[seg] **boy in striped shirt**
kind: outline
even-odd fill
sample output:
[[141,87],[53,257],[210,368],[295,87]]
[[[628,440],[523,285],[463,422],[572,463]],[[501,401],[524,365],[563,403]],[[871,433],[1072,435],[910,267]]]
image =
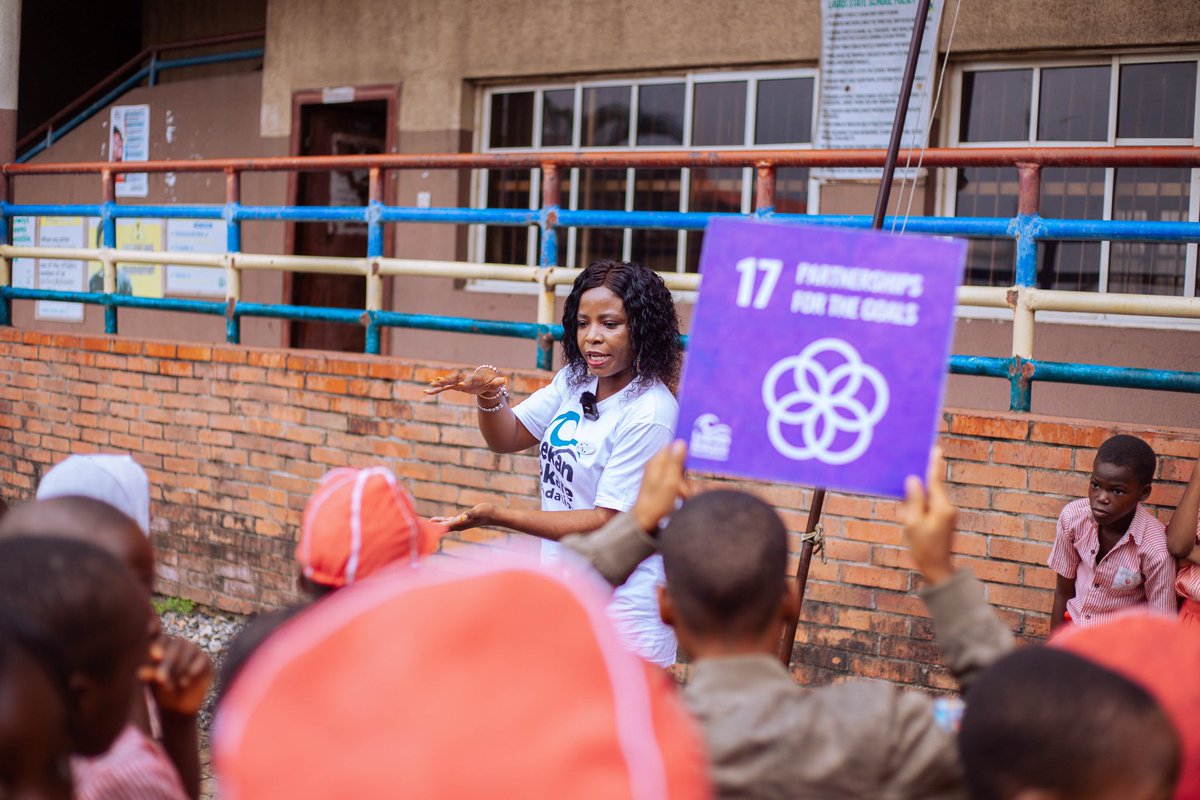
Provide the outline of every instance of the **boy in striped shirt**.
[[1088,497],[1066,504],[1058,519],[1055,542],[1047,564],[1058,574],[1050,623],[1051,631],[1068,621],[1083,627],[1093,626],[1135,606],[1147,606],[1151,612],[1167,616],[1175,616],[1175,563],[1168,550],[1164,526],[1139,504],[1149,496],[1156,467],[1156,456],[1148,444],[1135,436],[1117,435],[1104,442],[1097,452],[1089,482]]

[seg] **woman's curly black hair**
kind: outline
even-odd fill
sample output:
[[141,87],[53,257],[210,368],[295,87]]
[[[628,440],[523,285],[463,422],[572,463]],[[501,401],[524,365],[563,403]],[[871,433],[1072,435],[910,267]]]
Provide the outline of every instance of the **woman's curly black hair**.
[[580,298],[588,290],[599,287],[608,288],[622,300],[630,329],[631,349],[635,371],[634,383],[644,388],[657,379],[675,392],[682,362],[682,348],[677,311],[670,292],[659,273],[638,263],[601,259],[589,264],[577,278],[565,303],[562,320],[564,332],[562,343],[569,383],[574,386],[583,383],[587,376],[586,361],[578,346],[577,333]]

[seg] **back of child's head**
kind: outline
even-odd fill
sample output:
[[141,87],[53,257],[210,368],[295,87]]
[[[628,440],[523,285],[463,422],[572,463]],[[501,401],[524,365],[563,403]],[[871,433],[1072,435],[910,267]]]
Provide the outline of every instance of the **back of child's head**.
[[1182,757],[1181,772],[1175,795],[1179,800],[1200,798],[1200,725],[1196,722],[1200,709],[1200,681],[1193,676],[1200,661],[1200,627],[1184,623],[1177,617],[1163,617],[1146,613],[1129,613],[1095,627],[1082,628],[1071,626],[1060,628],[1050,644],[1120,674],[1149,692],[1175,724],[1176,731],[1180,738]]
[[1121,434],[1108,439],[1098,448],[1094,461],[1098,463],[1110,464],[1128,469],[1140,484],[1144,486],[1152,484],[1156,470],[1156,456],[1149,444],[1136,436]]
[[108,503],[132,518],[146,536],[150,533],[150,508],[149,481],[143,468],[128,455],[75,454],[70,456],[55,466],[42,477],[36,495],[39,500],[65,496],[85,496]]
[[659,536],[667,582],[666,589],[681,623],[696,635],[725,638],[760,635],[776,617],[785,589],[787,554],[787,530],[775,509],[748,493],[732,490],[714,490],[689,498],[673,516]]
[[14,508],[0,523],[0,538],[19,536],[41,537],[46,535],[91,543],[115,556],[131,570],[148,593],[153,591],[154,573],[154,556],[152,546],[135,521],[124,513],[108,503],[85,496],[63,496],[28,502]]
[[959,748],[971,797],[975,800],[1007,800],[1032,789],[1063,800],[1089,800],[1106,796],[1128,800],[1160,797],[1174,785],[1179,771],[1179,744],[1169,719],[1146,691],[1117,674],[1071,654],[1042,646],[1030,646],[1013,652],[989,668],[969,689],[959,736]]
[[150,617],[148,597],[129,570],[112,555],[89,543],[51,537],[17,537],[0,540],[0,602],[45,632],[61,652],[72,690],[74,749],[83,756],[104,752],[120,732],[128,717],[134,694],[137,667],[145,660],[149,637],[147,622]]
[[72,789],[68,757],[71,749],[68,709],[70,704],[66,673],[56,647],[45,635],[6,606],[0,604],[0,796],[70,800]]
[[217,676],[215,695],[215,703],[218,707],[240,673],[263,643],[294,617],[308,608],[310,604],[298,604],[277,609],[257,615],[248,621],[231,641],[223,654]]
[[296,553],[305,587],[313,595],[319,595],[354,583],[393,563],[404,562],[415,565],[422,557],[435,551],[446,528],[423,519],[417,514],[412,498],[387,467],[373,467],[366,469],[340,468],[327,473],[305,507]]

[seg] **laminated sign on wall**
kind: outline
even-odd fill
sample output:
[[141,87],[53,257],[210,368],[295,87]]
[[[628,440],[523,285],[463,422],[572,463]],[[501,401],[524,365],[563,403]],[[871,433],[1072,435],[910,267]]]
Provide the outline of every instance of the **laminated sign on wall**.
[[703,471],[901,497],[906,475],[924,475],[940,412],[953,325],[953,310],[966,256],[966,241],[716,218],[707,229],[701,259],[701,282],[680,394],[679,437],[689,441],[689,467]]
[[[883,149],[888,147],[917,9],[916,0],[822,0],[822,44],[819,103],[815,146],[820,149]],[[920,147],[930,122],[936,47],[944,0],[931,0],[901,142],[903,147]],[[879,179],[882,172],[879,168],[814,169],[815,177],[850,179],[856,178]],[[911,178],[914,171],[900,168],[895,176]]]

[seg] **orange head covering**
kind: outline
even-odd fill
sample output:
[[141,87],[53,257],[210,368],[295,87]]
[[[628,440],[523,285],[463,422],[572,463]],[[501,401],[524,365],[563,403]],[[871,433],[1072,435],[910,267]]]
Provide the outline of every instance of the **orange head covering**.
[[1175,795],[1179,799],[1200,797],[1200,628],[1180,624],[1177,619],[1133,613],[1094,627],[1084,628],[1068,626],[1052,639],[1051,646],[1062,648],[1121,675],[1140,686],[1154,698],[1174,723],[1180,739],[1182,757],[1181,772]]
[[502,797],[613,800],[617,798],[702,798],[711,796],[701,742],[667,675],[623,649],[604,611],[606,592],[587,574],[550,574],[525,565],[430,561],[420,570],[392,570],[326,599],[268,640],[247,666],[219,710],[214,737],[214,758],[223,795],[232,800],[273,797],[320,800],[332,797]]
[[396,561],[405,560],[415,563],[423,556],[434,551],[447,527],[421,519],[417,514],[411,497],[389,470],[382,466],[366,469],[340,468],[327,473],[305,508],[296,556],[305,577],[316,584],[337,588],[349,585]]

